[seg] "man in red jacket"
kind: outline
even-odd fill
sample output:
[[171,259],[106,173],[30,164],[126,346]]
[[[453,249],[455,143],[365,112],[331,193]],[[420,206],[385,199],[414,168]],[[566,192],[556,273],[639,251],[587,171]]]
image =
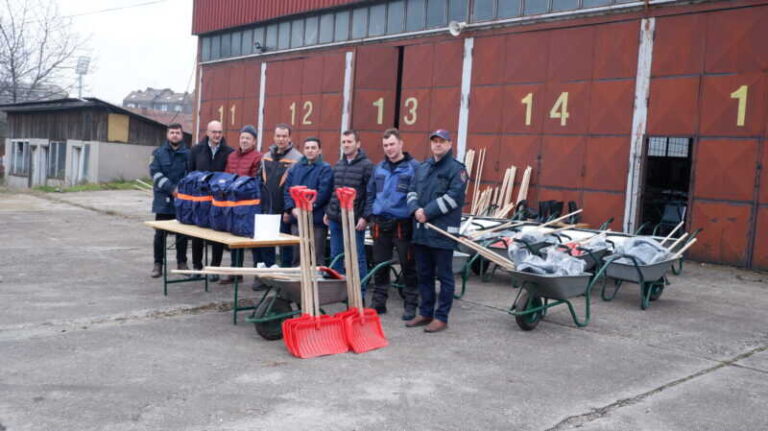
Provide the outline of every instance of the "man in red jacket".
[[[256,177],[261,162],[262,154],[256,150],[257,134],[257,130],[251,125],[246,125],[241,130],[239,141],[239,148],[229,154],[226,165],[225,172],[235,174],[241,176],[247,176]],[[221,281],[222,284],[227,284],[234,281],[234,276],[229,276]],[[257,261],[257,256],[256,249],[251,249],[254,260],[254,266]]]

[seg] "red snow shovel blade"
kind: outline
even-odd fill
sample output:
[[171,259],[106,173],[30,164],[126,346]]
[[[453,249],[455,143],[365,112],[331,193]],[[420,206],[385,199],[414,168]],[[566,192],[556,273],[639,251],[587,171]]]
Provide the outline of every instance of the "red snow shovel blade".
[[295,346],[295,356],[306,359],[320,356],[337,354],[347,352],[349,348],[345,335],[343,320],[330,316],[320,316],[296,323],[293,328]]
[[[361,315],[358,310],[349,310],[345,312],[344,327],[349,345],[355,353],[361,353],[385,347],[388,343],[381,324],[380,318],[375,310],[366,308]],[[346,314],[351,311],[352,313]]]
[[283,340],[289,352],[293,355],[298,356],[296,352],[295,331],[295,325],[303,321],[307,321],[313,318],[308,314],[302,314],[301,316],[289,319],[284,320],[282,323]]

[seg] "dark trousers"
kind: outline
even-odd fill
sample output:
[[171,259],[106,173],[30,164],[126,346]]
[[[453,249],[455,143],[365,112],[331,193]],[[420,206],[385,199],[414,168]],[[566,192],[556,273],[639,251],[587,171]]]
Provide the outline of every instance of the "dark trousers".
[[[421,299],[419,310],[419,314],[425,317],[432,317],[444,322],[448,322],[448,315],[451,309],[455,287],[454,275],[452,269],[453,251],[420,245],[415,245],[419,292]],[[435,291],[435,279],[439,280],[440,284],[439,296]]]
[[[167,231],[156,229],[154,239],[154,264],[163,264],[163,238],[167,235]],[[177,263],[186,263],[187,261],[186,253],[187,249],[187,236],[178,234],[175,234],[176,246],[176,259]],[[175,220],[175,214],[156,214],[155,221],[170,220]]]
[[[397,255],[400,266],[404,284],[403,291],[405,310],[415,310],[418,304],[418,298],[416,266],[413,246],[411,242],[413,229],[412,219],[396,221],[375,222],[370,226],[373,239],[373,255],[374,265],[389,261],[393,255],[393,248],[397,249]],[[385,305],[388,297],[388,292],[390,285],[390,270],[378,270],[374,276],[374,288],[372,300],[372,306]]]
[[[270,267],[276,263],[276,256],[275,247],[263,247],[254,249],[254,261],[262,262],[268,267]],[[287,267],[293,264],[294,256],[293,247],[288,246],[280,247],[281,251],[281,267]],[[281,220],[280,227],[280,233],[291,234],[291,223],[286,223]]]
[[[203,249],[205,245],[205,241],[198,238],[192,238],[192,260],[194,269],[202,269],[204,264],[203,259]],[[221,243],[211,242],[212,253],[210,266],[221,266],[224,246]]]
[[[315,249],[316,263],[318,266],[322,266],[326,265],[325,258],[326,241],[328,229],[326,225],[314,225],[313,233],[314,231]],[[300,254],[297,246],[294,246],[294,259],[292,265],[295,266],[300,266]],[[298,236],[298,224],[293,224],[291,227],[291,234]]]

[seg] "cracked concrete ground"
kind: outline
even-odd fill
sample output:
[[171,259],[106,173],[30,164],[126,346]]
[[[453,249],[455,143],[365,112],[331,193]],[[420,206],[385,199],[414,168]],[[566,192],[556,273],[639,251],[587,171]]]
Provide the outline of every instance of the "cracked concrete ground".
[[[307,428],[318,430],[763,430],[768,418],[768,275],[733,268],[689,263],[681,277],[673,277],[663,296],[646,311],[640,311],[638,287],[629,284],[610,304],[593,297],[593,318],[588,328],[575,328],[565,307],[554,308],[534,332],[522,332],[506,312],[514,296],[507,274],[497,274],[489,284],[472,277],[466,298],[454,302],[449,331],[429,335],[403,326],[398,313],[401,303],[393,294],[389,313],[381,317],[391,346],[374,352],[301,360],[290,357],[281,341],[263,341],[249,324],[231,325],[231,286],[213,285],[207,294],[200,283],[174,284],[164,298],[159,281],[149,278],[152,232],[140,222],[150,218],[148,196],[137,190],[40,195],[0,193],[0,412],[0,430],[293,430]],[[578,300],[575,308],[582,314],[584,301]]]

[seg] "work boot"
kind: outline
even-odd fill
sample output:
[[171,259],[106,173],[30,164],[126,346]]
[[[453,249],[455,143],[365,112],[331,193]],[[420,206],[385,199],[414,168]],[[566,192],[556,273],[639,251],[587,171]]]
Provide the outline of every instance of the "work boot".
[[447,329],[447,323],[437,319],[435,319],[424,328],[424,331],[428,333],[433,333],[442,331],[446,329]]
[[430,324],[433,320],[433,318],[419,315],[414,318],[406,323],[405,326],[408,327],[413,327],[424,326]]
[[415,308],[407,307],[406,307],[402,316],[402,320],[404,321],[408,321],[413,320],[416,316],[416,312]]
[[373,303],[371,306],[379,315],[384,314],[386,314],[387,310],[386,305],[381,303]]
[[[189,268],[186,262],[181,262],[177,264],[177,269],[180,270],[189,270]],[[195,276],[191,274],[183,274],[183,276],[187,278],[191,278]]]
[[162,274],[162,264],[159,264],[155,263],[153,267],[153,269],[150,275],[153,278],[159,278]]

